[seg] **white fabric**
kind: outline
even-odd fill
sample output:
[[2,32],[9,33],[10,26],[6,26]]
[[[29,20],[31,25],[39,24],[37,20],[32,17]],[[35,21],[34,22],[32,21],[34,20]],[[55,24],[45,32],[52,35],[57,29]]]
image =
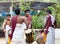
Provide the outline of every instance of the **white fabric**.
[[5,36],[6,44],[8,41],[8,31],[6,31]]
[[26,25],[27,24],[23,23],[23,28],[26,29]]
[[11,44],[26,44],[25,41],[25,40],[20,41],[14,40],[12,40]]
[[50,32],[47,34],[47,39],[46,37],[47,41],[46,39],[46,44],[55,44],[55,31],[53,27],[49,27],[48,31]]
[[35,40],[32,44],[38,44]]
[[[24,29],[26,29],[26,24],[24,22],[23,25]],[[24,38],[26,41],[26,37],[24,33]]]
[[10,30],[12,28],[8,25],[6,25],[6,31]]
[[51,15],[50,14],[51,17],[52,25],[54,25],[55,19],[55,17]]
[[24,35],[24,31],[25,27],[22,27],[25,25],[21,24],[16,24],[16,27],[14,32],[13,35],[12,41],[17,41],[12,43],[14,44],[18,44],[16,43],[20,44],[20,43],[17,43],[21,41],[22,43],[21,44],[26,44],[25,42]]
[[8,40],[8,36],[10,28],[11,29],[9,25],[6,25],[6,31],[5,35],[6,43]]

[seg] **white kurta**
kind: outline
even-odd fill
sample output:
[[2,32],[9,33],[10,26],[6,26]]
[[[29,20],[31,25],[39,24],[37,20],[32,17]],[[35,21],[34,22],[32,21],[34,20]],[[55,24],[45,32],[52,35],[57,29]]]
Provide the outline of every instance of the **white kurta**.
[[25,43],[24,34],[24,28],[25,30],[24,24],[16,24],[16,26],[15,30],[13,34],[12,43],[10,44],[27,44]]
[[47,39],[46,37],[47,41],[46,39],[46,44],[55,44],[55,31],[53,27],[49,27],[48,31],[50,32],[47,34]]

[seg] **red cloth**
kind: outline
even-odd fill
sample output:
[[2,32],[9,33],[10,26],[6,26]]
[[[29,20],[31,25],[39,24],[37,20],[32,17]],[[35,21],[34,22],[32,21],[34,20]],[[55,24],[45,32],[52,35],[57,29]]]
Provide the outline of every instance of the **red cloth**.
[[28,23],[30,23],[32,21],[32,17],[30,15],[27,17]]
[[32,23],[31,25],[32,19],[31,15],[30,14],[27,18],[28,24],[28,28],[32,28]]
[[12,34],[9,35],[10,39],[12,39],[12,36],[15,29],[15,28],[17,21],[17,16],[13,16],[11,21],[12,33]]
[[48,32],[48,28],[51,26],[52,26],[51,16],[49,15],[48,14],[47,20],[45,26],[45,28]]

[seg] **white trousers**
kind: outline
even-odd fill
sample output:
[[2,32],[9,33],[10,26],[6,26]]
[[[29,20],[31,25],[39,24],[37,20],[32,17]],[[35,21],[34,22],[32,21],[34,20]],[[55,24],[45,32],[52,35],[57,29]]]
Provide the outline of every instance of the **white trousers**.
[[55,44],[55,29],[53,27],[49,27],[48,31],[50,32],[47,34],[47,37],[46,44]]
[[8,41],[8,31],[6,31],[5,36],[6,44]]

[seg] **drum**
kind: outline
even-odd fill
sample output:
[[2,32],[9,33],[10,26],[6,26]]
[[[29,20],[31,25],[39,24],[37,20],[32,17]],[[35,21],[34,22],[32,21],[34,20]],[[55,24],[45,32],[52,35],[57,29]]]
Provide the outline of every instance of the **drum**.
[[25,30],[26,40],[27,43],[32,43],[34,41],[33,32],[31,29],[27,29],[29,30]]

